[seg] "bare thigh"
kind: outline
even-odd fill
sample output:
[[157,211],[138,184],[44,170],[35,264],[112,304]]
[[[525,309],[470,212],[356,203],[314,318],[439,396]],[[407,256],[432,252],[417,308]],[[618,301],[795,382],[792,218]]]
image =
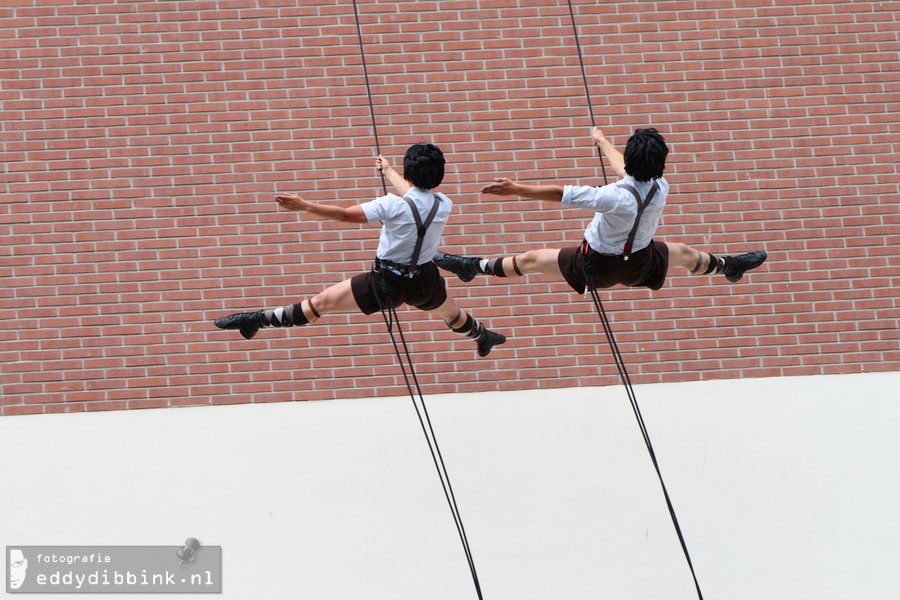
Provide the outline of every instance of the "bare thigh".
[[[539,250],[532,250],[516,256],[516,262],[519,270],[522,274],[539,273],[556,276],[561,275],[559,264],[559,249],[541,249]],[[504,262],[504,268],[508,273],[512,273],[512,267],[511,258],[508,271],[507,266]]]
[[359,311],[359,307],[352,292],[351,285],[351,279],[347,279],[339,283],[331,286],[322,292],[313,297],[312,301],[317,312],[321,315],[338,312],[354,312]]

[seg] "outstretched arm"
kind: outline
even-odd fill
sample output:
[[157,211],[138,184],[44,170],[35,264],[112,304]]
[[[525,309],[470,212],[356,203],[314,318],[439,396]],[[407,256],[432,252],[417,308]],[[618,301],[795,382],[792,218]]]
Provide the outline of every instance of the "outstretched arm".
[[625,164],[623,154],[612,145],[605,137],[599,128],[595,127],[592,130],[592,141],[606,156],[609,161],[612,168],[616,175],[621,178],[625,176]]
[[382,173],[387,180],[395,189],[400,196],[404,196],[412,185],[407,181],[389,164],[388,160],[379,155],[376,160],[376,169]]
[[274,197],[280,207],[289,210],[307,212],[321,218],[342,222],[362,224],[369,223],[360,205],[356,205],[349,207],[343,207],[335,205],[314,203],[306,200],[296,194],[281,194]]
[[504,196],[518,195],[524,198],[558,202],[562,201],[564,189],[562,185],[542,185],[524,184],[516,182],[507,178],[497,178],[494,183],[489,184],[483,187],[481,192],[485,194],[490,194]]
[[[362,224],[367,224],[368,220],[360,204],[349,207],[344,207],[328,204],[321,204],[310,202],[295,194],[278,194],[275,199],[279,206],[287,210],[307,212],[321,218],[342,222]],[[379,155],[376,160],[376,169],[380,171],[402,196],[412,185],[404,179],[392,168],[386,159]]]

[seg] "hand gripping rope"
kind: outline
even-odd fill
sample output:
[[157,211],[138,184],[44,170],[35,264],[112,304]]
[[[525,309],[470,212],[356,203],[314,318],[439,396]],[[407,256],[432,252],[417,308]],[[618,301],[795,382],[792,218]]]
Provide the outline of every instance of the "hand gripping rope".
[[[478,599],[483,600],[481,589],[474,561],[452,486],[412,362],[410,352],[406,342],[390,295],[383,296],[377,288],[375,293],[407,387],[425,437],[447,501],[454,519],[455,525],[466,556]],[[357,2],[353,0],[353,5],[361,58],[372,123],[372,127],[377,154],[381,155],[373,101],[369,82]],[[387,190],[383,171],[381,174],[383,191],[387,194]],[[394,334],[395,324],[397,336]]]
[[[585,258],[583,263],[587,285],[613,355],[619,375],[625,387],[630,402],[663,492],[668,510],[692,576],[698,597],[703,600],[703,596],[685,540],[664,480],[635,394],[623,359],[614,336],[610,323],[594,283],[589,264]],[[588,83],[577,30],[574,11],[571,0],[567,0],[569,9],[574,37],[583,79],[585,94],[591,120],[592,126],[596,125],[593,112]],[[600,149],[598,147],[598,153],[603,171],[604,183],[608,183]]]

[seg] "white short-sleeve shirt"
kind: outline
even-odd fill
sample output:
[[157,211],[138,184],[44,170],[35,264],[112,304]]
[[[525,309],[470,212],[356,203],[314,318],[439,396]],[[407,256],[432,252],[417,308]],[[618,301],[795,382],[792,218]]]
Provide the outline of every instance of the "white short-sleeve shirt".
[[[402,197],[391,193],[360,205],[369,223],[381,220],[382,226],[378,249],[375,254],[377,258],[406,265],[410,264],[417,239],[417,229],[411,209]],[[413,201],[418,210],[423,224],[431,210],[435,196],[440,201],[439,208],[433,221],[426,231],[418,261],[420,265],[431,261],[439,246],[443,230],[448,220],[452,207],[452,202],[446,195],[412,186],[405,196]]]
[[[644,200],[654,181],[639,182],[627,174],[622,181],[600,187],[580,186],[565,186],[562,201],[562,205],[593,210],[596,214],[584,233],[584,237],[592,249],[603,254],[617,255],[623,253],[625,244],[636,217],[638,207],[635,198],[628,190],[618,187],[616,183],[625,183],[635,188]],[[669,185],[665,178],[655,180],[659,187],[652,200],[643,213],[633,243],[632,252],[636,252],[648,246],[655,233],[666,202]]]

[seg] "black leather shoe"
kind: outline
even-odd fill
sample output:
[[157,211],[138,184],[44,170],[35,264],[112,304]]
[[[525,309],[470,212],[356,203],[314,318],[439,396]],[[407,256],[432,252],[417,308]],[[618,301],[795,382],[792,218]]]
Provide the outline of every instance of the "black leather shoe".
[[767,253],[764,251],[755,251],[736,256],[727,256],[723,257],[725,261],[723,272],[727,280],[731,282],[736,282],[740,280],[745,272],[761,265],[767,259]]
[[243,337],[248,340],[254,337],[259,329],[265,326],[265,319],[263,310],[262,311],[250,312],[237,313],[216,319],[214,323],[218,328],[225,329],[238,329]]
[[478,258],[462,256],[437,252],[432,260],[441,268],[458,275],[463,282],[468,282],[474,279],[476,275],[483,273],[479,267],[480,259]]
[[495,345],[499,345],[505,343],[506,339],[504,335],[485,329],[483,334],[477,339],[477,351],[479,356],[483,357],[487,356]]

